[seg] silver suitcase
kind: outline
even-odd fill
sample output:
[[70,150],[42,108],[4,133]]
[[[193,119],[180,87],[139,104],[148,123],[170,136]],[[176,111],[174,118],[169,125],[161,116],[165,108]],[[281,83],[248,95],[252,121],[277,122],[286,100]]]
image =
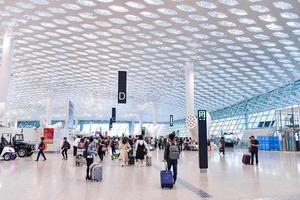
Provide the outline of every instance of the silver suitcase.
[[93,164],[91,167],[90,171],[91,177],[92,180],[97,181],[97,182],[102,181],[103,177],[102,174],[103,168],[101,164]]

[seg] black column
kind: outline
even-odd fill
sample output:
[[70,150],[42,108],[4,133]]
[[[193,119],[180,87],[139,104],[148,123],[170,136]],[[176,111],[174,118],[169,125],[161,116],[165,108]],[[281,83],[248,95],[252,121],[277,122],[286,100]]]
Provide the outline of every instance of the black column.
[[198,138],[199,156],[199,168],[202,169],[207,169],[208,167],[208,161],[207,142],[207,119],[206,110],[198,110]]

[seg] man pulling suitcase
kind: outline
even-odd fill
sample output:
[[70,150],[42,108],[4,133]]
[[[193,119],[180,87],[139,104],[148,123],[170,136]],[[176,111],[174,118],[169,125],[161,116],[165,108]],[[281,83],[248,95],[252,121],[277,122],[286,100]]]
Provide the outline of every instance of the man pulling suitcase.
[[178,144],[176,142],[175,133],[173,133],[169,135],[169,138],[170,142],[167,142],[165,147],[164,156],[165,161],[167,161],[167,167],[168,171],[170,171],[172,166],[173,170],[173,184],[175,184],[177,179],[177,166],[180,153],[180,149]]

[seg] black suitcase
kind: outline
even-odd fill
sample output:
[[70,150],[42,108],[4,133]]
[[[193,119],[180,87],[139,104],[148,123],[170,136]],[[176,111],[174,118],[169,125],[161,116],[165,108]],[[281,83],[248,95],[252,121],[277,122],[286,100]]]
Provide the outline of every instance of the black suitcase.
[[135,163],[135,157],[133,156],[129,156],[128,166],[129,165],[134,165]]

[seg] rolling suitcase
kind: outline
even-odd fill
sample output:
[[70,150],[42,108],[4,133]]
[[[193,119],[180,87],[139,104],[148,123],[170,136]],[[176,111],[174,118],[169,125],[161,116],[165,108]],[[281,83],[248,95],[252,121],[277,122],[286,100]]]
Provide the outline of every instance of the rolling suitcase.
[[250,155],[248,154],[244,154],[242,158],[242,163],[246,165],[249,165],[250,163]]
[[150,156],[146,156],[146,166],[152,166],[152,158]]
[[135,158],[132,156],[130,156],[128,162],[129,165],[134,165],[135,163]]
[[128,154],[128,165],[134,165],[135,163],[135,158],[133,154],[133,153],[132,149]]
[[96,182],[102,181],[103,178],[102,173],[103,170],[102,165],[101,165],[97,163],[93,164],[90,167],[90,173],[91,179],[94,181],[98,181]]
[[172,188],[173,186],[174,181],[173,180],[173,176],[172,171],[167,170],[164,170],[160,171],[160,178],[161,184],[161,188],[166,188],[164,187]]

